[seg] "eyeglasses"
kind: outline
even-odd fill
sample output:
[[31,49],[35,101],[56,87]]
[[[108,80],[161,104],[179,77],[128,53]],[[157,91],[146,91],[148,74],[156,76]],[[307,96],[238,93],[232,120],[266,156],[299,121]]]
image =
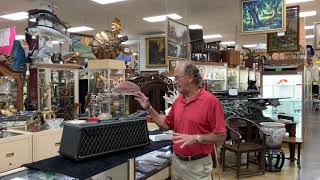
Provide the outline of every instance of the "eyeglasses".
[[187,75],[182,75],[184,76],[174,76],[174,81],[178,81],[182,79],[182,78],[186,76]]

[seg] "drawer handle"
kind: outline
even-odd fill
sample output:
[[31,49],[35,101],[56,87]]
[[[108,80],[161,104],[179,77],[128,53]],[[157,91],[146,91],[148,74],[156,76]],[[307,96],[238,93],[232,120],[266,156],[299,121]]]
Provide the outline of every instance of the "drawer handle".
[[14,155],[13,151],[12,153],[10,153],[6,154],[7,159],[9,157],[13,157]]
[[60,146],[61,142],[57,142],[56,144],[55,142],[55,146]]

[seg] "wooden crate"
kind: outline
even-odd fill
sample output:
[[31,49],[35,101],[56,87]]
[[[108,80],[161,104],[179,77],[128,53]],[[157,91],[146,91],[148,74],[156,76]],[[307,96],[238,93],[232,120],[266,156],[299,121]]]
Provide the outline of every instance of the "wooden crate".
[[227,50],[223,50],[222,53],[222,62],[227,62],[229,67],[235,67],[239,65],[240,65],[240,51],[232,50],[234,49],[231,49]]

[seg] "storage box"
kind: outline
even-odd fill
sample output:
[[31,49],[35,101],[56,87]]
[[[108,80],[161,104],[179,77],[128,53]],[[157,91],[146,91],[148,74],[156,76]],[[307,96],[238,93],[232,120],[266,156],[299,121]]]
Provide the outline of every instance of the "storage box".
[[237,67],[235,66],[240,65],[240,52],[232,49],[228,49],[230,50],[223,50],[222,53],[222,60],[223,62],[227,62],[229,67]]

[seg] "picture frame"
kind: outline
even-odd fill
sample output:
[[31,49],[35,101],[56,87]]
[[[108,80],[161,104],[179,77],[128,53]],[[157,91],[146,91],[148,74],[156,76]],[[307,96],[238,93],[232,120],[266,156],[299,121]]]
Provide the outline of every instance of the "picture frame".
[[169,18],[167,18],[166,21],[166,57],[169,59],[187,60],[189,57],[189,30],[188,25],[179,22]]
[[300,26],[300,17],[299,19],[300,7],[298,6],[291,6],[286,8],[286,31],[285,31],[283,36],[278,36],[278,33],[268,33],[267,36],[267,51],[268,53],[281,52],[294,52],[299,51],[299,46]]
[[320,50],[320,22],[318,22],[314,24],[315,28],[314,29],[315,36],[314,37],[314,45],[316,50]]
[[85,58],[95,58],[95,56],[92,51],[91,47],[94,40],[94,36],[92,35],[83,34],[79,33],[70,33],[70,39],[72,40],[72,44],[70,46],[70,51],[75,52],[80,52],[80,57]]
[[167,67],[167,63],[165,55],[165,48],[166,50],[165,41],[165,37],[153,37],[149,38],[146,38],[146,66],[147,68],[158,67]]
[[[241,35],[257,34],[277,32],[284,32],[286,29],[286,7],[285,0],[241,0],[241,27],[242,31]],[[275,7],[271,10],[270,7]]]

